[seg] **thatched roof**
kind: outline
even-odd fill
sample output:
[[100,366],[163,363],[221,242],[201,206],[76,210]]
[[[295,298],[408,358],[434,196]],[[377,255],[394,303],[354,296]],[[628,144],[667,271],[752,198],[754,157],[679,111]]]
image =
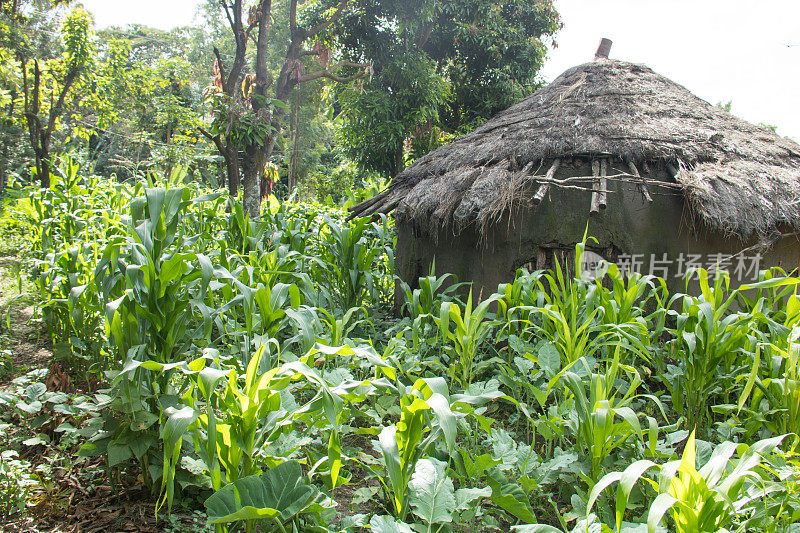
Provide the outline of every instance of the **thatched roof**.
[[536,190],[524,184],[548,182],[542,179],[553,161],[559,158],[585,158],[590,161],[602,157],[634,163],[640,169],[670,169],[674,186],[683,191],[693,211],[711,226],[726,233],[746,237],[754,233],[765,236],[784,223],[800,229],[800,145],[769,130],[751,124],[696,97],[686,89],[642,65],[603,59],[571,68],[547,86],[488,121],[473,132],[424,156],[396,177],[385,192],[352,208],[353,217],[394,211],[397,218],[417,221],[420,227],[432,229],[450,224],[456,231],[473,223],[483,227],[497,219],[522,190]]

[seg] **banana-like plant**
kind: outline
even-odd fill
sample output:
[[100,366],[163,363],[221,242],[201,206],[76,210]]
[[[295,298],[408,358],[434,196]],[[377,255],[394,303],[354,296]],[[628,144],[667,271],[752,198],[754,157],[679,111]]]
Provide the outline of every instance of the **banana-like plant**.
[[[715,533],[730,524],[735,517],[747,508],[757,506],[759,500],[767,495],[768,491],[761,487],[762,481],[772,476],[767,469],[762,468],[764,457],[772,452],[785,439],[785,435],[759,441],[751,446],[726,442],[716,446],[709,460],[698,470],[696,458],[695,435],[692,431],[686,444],[682,458],[660,465],[648,460],[636,461],[622,472],[612,472],[600,479],[590,492],[587,508],[587,516],[603,490],[613,484],[618,483],[615,512],[617,532],[619,532],[631,492],[637,481],[643,481],[659,494],[650,506],[647,521],[648,533],[655,533],[665,514],[670,511],[676,533]],[[650,470],[659,472],[658,479],[654,480],[643,475]],[[734,454],[738,454],[738,459],[733,459]]]
[[108,448],[110,457],[113,449],[127,446],[128,441],[138,441],[136,457],[141,457],[143,471],[149,472],[148,451],[157,436],[158,426],[154,426],[165,406],[163,400],[176,394],[171,378],[188,354],[194,352],[196,344],[204,340],[193,326],[191,307],[196,295],[207,292],[214,271],[208,258],[191,250],[189,240],[185,239],[180,225],[182,217],[191,203],[188,189],[145,189],[144,195],[132,200],[129,207],[130,217],[126,219],[126,235],[110,238],[95,269],[93,281],[100,299],[105,305],[105,329],[116,370],[108,374],[112,379],[113,406],[119,413],[122,422],[114,431]]
[[[751,425],[749,433],[754,432],[757,427],[763,426],[774,434],[792,433],[800,435],[800,341],[800,326],[795,326],[787,337],[786,343],[769,344],[764,346],[759,345],[755,350],[751,370],[737,404],[737,415],[746,414],[746,425]],[[765,357],[762,365],[762,355],[763,351],[773,357]],[[750,407],[744,408],[749,399]]]
[[367,315],[366,309],[362,307],[348,309],[339,319],[332,313],[320,308],[316,310],[319,315],[319,319],[322,324],[327,330],[328,338],[319,340],[331,346],[342,346],[356,327],[363,323],[369,322],[366,318],[354,320],[360,313]]
[[[413,321],[421,317],[433,317],[438,310],[442,298],[452,294],[459,286],[452,274],[445,274],[439,277],[435,277],[435,259],[431,265],[429,275],[417,279],[418,288],[412,290],[406,282],[400,281],[402,291],[405,296],[403,307]],[[448,284],[449,278],[453,278],[453,282]]]
[[[602,279],[594,283],[584,277],[582,271],[586,239],[575,246],[574,278],[570,280],[557,259],[553,271],[536,276],[536,290],[528,288],[518,296],[513,287],[505,286],[506,292],[510,292],[511,301],[516,301],[525,293],[525,304],[504,311],[506,304],[500,308],[508,318],[505,328],[511,333],[516,330],[524,340],[530,340],[533,335],[548,339],[559,351],[564,366],[571,365],[584,356],[593,357],[607,352],[622,341],[629,346],[631,354],[646,360],[649,356],[645,342],[647,330],[636,315],[634,302],[638,299],[641,286],[630,281],[627,289],[617,281],[617,292],[609,293],[602,286]],[[611,314],[606,317],[606,306]],[[607,269],[614,271],[610,266],[606,265]]]
[[181,216],[190,203],[187,190],[182,189],[147,189],[144,197],[136,198],[130,205],[131,215],[128,236],[110,241],[95,271],[95,282],[106,306],[106,318],[107,332],[116,348],[119,361],[126,361],[132,347],[147,346],[147,357],[162,363],[172,363],[192,340],[186,334],[192,282],[199,279],[206,288],[211,278],[210,269],[205,268],[199,256],[187,249],[179,230]]
[[498,300],[498,316],[504,320],[503,331],[508,336],[514,335],[530,341],[530,324],[542,322],[536,318],[538,314],[536,309],[544,307],[546,294],[540,282],[540,278],[545,274],[541,270],[531,273],[524,269],[519,269],[516,274],[515,279],[512,283],[500,284],[497,292],[502,295],[502,299]]
[[698,272],[701,293],[698,297],[682,295],[682,308],[676,317],[676,327],[672,330],[673,338],[668,344],[672,354],[680,363],[682,372],[677,382],[664,381],[672,394],[672,402],[679,415],[686,416],[689,428],[697,429],[704,436],[710,431],[712,398],[730,388],[718,379],[718,368],[728,374],[748,359],[750,354],[755,352],[758,333],[753,315],[730,311],[736,299],[736,293],[728,293],[729,281],[728,273],[716,273],[713,285],[708,284],[709,274],[701,268]]
[[383,250],[379,247],[370,245],[368,235],[371,223],[368,217],[355,220],[348,224],[341,225],[329,217],[325,217],[326,229],[322,236],[326,262],[329,268],[327,285],[331,287],[330,291],[340,309],[345,310],[362,305],[364,296],[372,292],[374,281],[372,269],[374,263]]
[[[587,306],[591,308],[601,308],[602,312],[597,315],[601,323],[625,327],[635,337],[647,340],[647,344],[657,342],[664,329],[667,314],[668,300],[666,283],[663,279],[650,275],[642,275],[632,272],[624,276],[617,265],[612,263],[603,263],[597,273],[595,284],[588,289]],[[645,312],[650,302],[654,302],[654,310],[649,314]],[[607,280],[611,280],[611,289],[607,288],[603,283]]]
[[[511,399],[499,391],[489,391],[478,395],[466,394],[450,394],[445,379],[437,378],[420,378],[410,387],[399,382],[387,388],[400,396],[400,418],[397,424],[383,427],[379,434],[378,444],[382,454],[383,466],[366,465],[376,476],[391,499],[391,510],[399,520],[404,521],[410,509],[409,484],[420,460],[430,455],[437,444],[441,444],[445,453],[452,455],[455,451],[459,419],[472,415],[477,407],[499,398]],[[383,367],[387,374],[396,377],[395,368]]]

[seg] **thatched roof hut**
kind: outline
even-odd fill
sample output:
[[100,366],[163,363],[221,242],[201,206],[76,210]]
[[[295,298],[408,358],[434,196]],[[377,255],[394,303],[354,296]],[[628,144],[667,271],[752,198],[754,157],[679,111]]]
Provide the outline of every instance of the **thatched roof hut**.
[[[563,199],[555,214],[579,210],[592,235],[595,227],[628,221],[626,228],[600,229],[609,235],[601,247],[634,254],[637,238],[619,238],[620,231],[636,233],[637,220],[651,217],[640,209],[666,202],[669,214],[660,209],[662,232],[666,224],[674,233],[691,233],[696,240],[700,231],[716,233],[720,240],[774,244],[780,234],[800,228],[800,145],[763,127],[756,126],[702,100],[682,86],[641,65],[603,58],[567,70],[550,84],[495,117],[471,133],[424,156],[395,178],[386,191],[352,209],[353,216],[393,212],[399,227],[413,232],[415,239],[456,240],[494,248],[517,238],[517,246],[540,246],[552,241],[552,235],[537,237],[535,229],[525,229],[526,224],[545,229],[549,219],[536,216],[555,195]],[[612,216],[604,209],[617,207],[631,211],[631,189],[642,203],[635,216]],[[519,263],[536,255],[530,250],[522,250],[512,262]],[[556,240],[580,240],[582,230],[575,237]],[[650,253],[652,246],[638,251]],[[495,234],[505,227],[504,236]],[[467,231],[471,238],[460,238]]]

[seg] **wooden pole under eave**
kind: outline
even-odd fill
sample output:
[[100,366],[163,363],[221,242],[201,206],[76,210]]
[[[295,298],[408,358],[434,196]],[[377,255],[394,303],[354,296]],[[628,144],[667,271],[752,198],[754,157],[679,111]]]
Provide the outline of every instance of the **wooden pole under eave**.
[[677,180],[677,177],[680,171],[673,165],[671,163],[667,163],[666,167],[668,171],[672,178]]
[[531,161],[525,165],[517,174],[516,177],[521,177],[526,175],[532,168],[534,164],[534,161]]
[[599,214],[600,208],[600,162],[597,160],[593,160],[591,164],[593,177],[596,178],[593,182],[593,190],[591,198],[590,215]]
[[642,177],[633,161],[628,161],[628,166],[631,172],[631,174],[640,180],[639,187],[641,192],[649,204],[654,202],[649,192],[645,178]]
[[592,171],[593,175],[596,179],[593,184],[593,190],[590,210],[590,214],[596,214],[607,208],[607,194],[608,180],[606,179],[608,167],[607,159],[601,159],[592,161]]
[[544,270],[546,265],[547,258],[545,249],[541,247],[537,247],[536,270]]
[[555,173],[559,167],[561,163],[560,159],[555,159],[547,173],[545,178],[547,181],[541,185],[532,200],[533,205],[539,205],[549,190],[551,183],[550,183],[553,178]]
[[608,174],[608,160],[603,158],[600,162],[600,183],[599,206],[601,210],[607,209],[608,181],[606,177]]

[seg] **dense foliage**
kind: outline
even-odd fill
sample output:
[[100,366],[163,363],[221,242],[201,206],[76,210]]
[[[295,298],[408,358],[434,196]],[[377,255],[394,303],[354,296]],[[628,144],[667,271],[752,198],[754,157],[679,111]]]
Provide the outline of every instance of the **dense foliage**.
[[390,178],[414,160],[529,94],[538,84],[537,75],[560,21],[551,1],[494,3],[481,0],[389,2],[205,1],[199,11],[200,25],[165,32],[139,25],[93,30],[90,15],[70,2],[14,2],[15,13],[0,12],[0,132],[11,141],[0,152],[0,190],[9,179],[48,181],[57,154],[67,151],[93,165],[95,175],[130,179],[150,171],[167,177],[176,166],[184,166],[195,179],[213,187],[226,186],[234,198],[241,194],[249,211],[272,191],[281,195],[302,188],[302,194],[323,198],[340,188],[344,168],[352,191],[376,175]]
[[551,41],[560,26],[560,19],[551,1],[516,1],[499,3],[481,0],[461,0],[444,2],[437,0],[357,0],[354,9],[342,18],[333,36],[346,58],[371,63],[375,72],[374,81],[359,88],[337,87],[343,113],[339,138],[348,155],[367,168],[392,177],[403,170],[407,159],[414,160],[458,135],[462,135],[537,89],[537,76],[547,52],[546,41]]
[[[669,294],[662,278],[624,274],[613,264],[603,264],[597,276],[582,271],[583,242],[577,245],[574,265],[555,264],[555,271],[520,272],[489,295],[440,272],[405,281],[394,278],[395,229],[390,218],[347,219],[342,208],[376,194],[405,164],[518,100],[536,86],[546,47],[561,23],[550,0],[499,3],[482,0],[205,1],[202,26],[163,33],[140,25],[94,32],[89,14],[65,0],[0,2],[0,175],[2,248],[27,249],[32,263],[0,264],[0,299],[6,306],[0,330],[0,527],[49,509],[60,518],[87,496],[132,491],[151,504],[159,528],[190,512],[195,528],[203,531],[548,532],[764,531],[797,533],[800,520],[800,318],[799,279],[778,269],[762,271],[757,283],[731,290],[726,273],[693,272],[696,294]],[[25,324],[48,337],[45,367],[20,370],[9,293],[30,307]],[[239,172],[249,193],[238,197]]]
[[[76,162],[67,160],[53,188],[31,191],[12,208],[35,235],[37,281],[58,360],[68,362],[78,380],[99,384],[97,392],[73,396],[49,391],[40,373],[18,378],[0,400],[33,427],[47,423],[51,412],[66,415],[54,432],[34,435],[26,445],[48,441],[80,444],[80,457],[102,456],[108,468],[145,484],[160,501],[160,514],[201,506],[215,530],[356,531],[365,526],[376,531],[590,531],[792,531],[800,517],[800,460],[795,452],[800,397],[799,376],[800,301],[794,293],[799,280],[772,269],[752,286],[729,291],[727,276],[699,271],[700,295],[668,294],[663,279],[622,275],[615,265],[605,265],[599,279],[582,274],[579,244],[573,279],[563,271],[519,272],[516,279],[481,300],[449,277],[432,275],[400,288],[404,318],[392,318],[394,238],[390,221],[344,220],[339,210],[321,205],[272,202],[256,221],[223,194],[185,183],[185,173],[174,173],[169,183],[114,184],[82,173]],[[12,459],[0,474],[16,488],[3,495],[5,513],[25,506],[25,463]]]

